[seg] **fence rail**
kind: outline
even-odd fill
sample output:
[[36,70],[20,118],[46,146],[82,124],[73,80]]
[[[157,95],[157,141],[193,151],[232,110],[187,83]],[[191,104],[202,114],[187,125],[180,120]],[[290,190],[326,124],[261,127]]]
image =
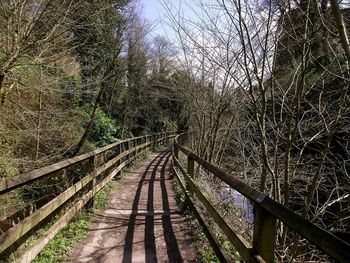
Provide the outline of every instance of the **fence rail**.
[[[138,156],[143,151],[151,147],[169,140],[175,137],[175,132],[168,132],[133,138],[117,142],[94,151],[50,165],[16,177],[0,179],[0,195],[29,184],[37,180],[45,178],[53,174],[61,172],[65,178],[69,177],[69,169],[79,164],[85,168],[80,171],[82,178],[70,186],[54,198],[26,217],[17,224],[12,226],[4,233],[0,235],[0,258],[13,250],[13,245],[17,243],[29,233],[34,230],[45,220],[56,211],[64,206],[78,194],[81,194],[76,202],[71,204],[68,209],[46,232],[39,240],[22,254],[16,262],[30,262],[60,230],[67,225],[70,220],[87,204],[91,208],[94,204],[94,195],[108,183],[128,164]],[[106,176],[97,181],[98,176],[108,171]],[[85,192],[82,192],[83,188]]]
[[[275,255],[277,220],[279,220],[330,256],[340,262],[346,263],[350,262],[350,245],[344,241],[340,239],[295,213],[269,197],[223,171],[223,170],[211,164],[178,143],[179,134],[174,140],[173,161],[173,169],[185,194],[187,201],[197,217],[217,255],[222,262],[231,262],[226,253],[216,238],[203,216],[199,211],[195,204],[193,197],[196,196],[199,201],[203,204],[206,210],[221,229],[231,243],[237,250],[240,255],[245,262],[275,262]],[[237,232],[215,207],[207,196],[201,192],[194,180],[194,171],[195,163],[201,166],[254,203],[254,214],[253,239],[252,246],[240,235]],[[185,169],[179,161],[179,150],[187,156],[187,169]]]
[[[219,168],[207,162],[183,146],[179,144],[176,137],[174,141],[173,162],[173,169],[185,194],[187,202],[198,219],[202,227],[218,257],[223,262],[231,262],[230,256],[220,244],[215,234],[195,202],[194,196],[200,201],[231,243],[237,250],[245,262],[274,262],[277,219],[282,222],[313,244],[335,259],[340,262],[350,262],[350,245],[342,240],[315,225],[273,200],[265,194],[260,192],[239,180],[229,175]],[[118,142],[88,153],[11,178],[0,179],[0,195],[28,185],[38,180],[60,173],[65,178],[69,178],[71,169],[79,164],[84,168],[79,170],[81,177],[66,188],[61,193],[32,213],[0,235],[0,258],[12,250],[14,245],[18,245],[27,235],[33,231],[53,214],[66,205],[70,204],[58,220],[49,227],[45,234],[24,252],[16,262],[30,262],[48,243],[84,206],[90,207],[94,205],[94,195],[116,176],[124,167],[138,156],[143,151],[162,142],[168,141],[175,137],[175,132],[168,132],[154,135],[134,138]],[[194,179],[195,162],[201,166],[254,203],[254,224],[252,245],[245,240],[215,206],[208,196],[200,190]],[[179,160],[179,151],[187,155],[187,168],[183,167]]]

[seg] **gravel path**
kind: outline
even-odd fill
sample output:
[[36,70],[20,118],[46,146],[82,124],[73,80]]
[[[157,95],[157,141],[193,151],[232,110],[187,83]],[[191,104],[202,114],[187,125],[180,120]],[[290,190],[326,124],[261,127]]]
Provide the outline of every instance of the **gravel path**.
[[137,262],[141,263],[166,262],[195,262],[196,254],[196,243],[187,220],[177,205],[172,184],[172,176],[170,170],[171,155],[169,149],[154,153],[148,158],[139,163],[133,170],[125,175],[118,183],[118,187],[112,190],[106,209],[94,216],[87,237],[78,243],[66,262],[72,263],[83,262],[103,262],[124,263]]

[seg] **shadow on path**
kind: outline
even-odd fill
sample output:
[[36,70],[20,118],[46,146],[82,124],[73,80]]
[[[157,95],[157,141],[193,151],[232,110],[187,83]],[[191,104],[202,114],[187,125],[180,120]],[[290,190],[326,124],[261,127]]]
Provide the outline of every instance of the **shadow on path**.
[[[160,220],[162,225],[168,260],[168,262],[183,262],[175,235],[171,219],[171,215],[173,214],[170,209],[166,181],[172,178],[167,178],[169,166],[169,162],[171,154],[170,149],[166,149],[154,158],[149,164],[145,170],[137,187],[132,206],[132,211],[137,211],[130,214],[125,238],[125,242],[122,263],[131,263],[133,260],[133,249],[135,229],[137,220],[137,217],[144,216],[145,218],[144,238],[145,254],[145,262],[150,263],[157,262],[157,255],[155,229],[155,224],[158,225]],[[148,183],[147,198],[147,208],[146,212],[140,213],[137,212],[139,208],[142,188]],[[160,197],[161,195],[163,211],[160,213],[154,210],[155,195]],[[155,182],[160,183],[160,188],[161,193],[155,193],[159,188],[155,188]],[[158,216],[156,220],[154,216]],[[159,177],[157,180],[157,174]]]
[[167,164],[169,160],[170,156],[170,154],[169,154],[166,159],[162,167],[160,177],[160,183],[162,195],[162,201],[164,214],[162,216],[162,222],[164,237],[166,244],[167,251],[169,262],[183,262],[179,249],[173,229],[170,214],[170,208],[169,204],[168,195],[165,182],[166,178],[166,174]]

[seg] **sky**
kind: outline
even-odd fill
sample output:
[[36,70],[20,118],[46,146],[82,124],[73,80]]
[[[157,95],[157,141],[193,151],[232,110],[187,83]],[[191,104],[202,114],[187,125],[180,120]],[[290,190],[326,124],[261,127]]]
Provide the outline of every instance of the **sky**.
[[166,12],[163,7],[159,0],[139,0],[142,8],[142,13],[143,17],[149,21],[153,26],[153,30],[152,35],[163,35],[165,34],[164,29],[161,23],[161,17],[165,18]]
[[140,2],[143,7],[143,13],[144,17],[150,20],[158,19],[159,15],[159,12],[162,12],[162,8],[163,9],[159,1],[157,0],[140,0]]
[[176,10],[181,9],[181,14],[187,17],[195,18],[195,16],[191,9],[196,7],[196,1],[192,0],[138,0],[140,4],[142,16],[147,20],[153,25],[153,29],[150,36],[163,35],[167,36],[171,38],[169,35],[170,31],[172,31],[167,25],[167,12],[164,7],[164,2],[170,3],[168,6],[172,11],[176,13],[175,9]]

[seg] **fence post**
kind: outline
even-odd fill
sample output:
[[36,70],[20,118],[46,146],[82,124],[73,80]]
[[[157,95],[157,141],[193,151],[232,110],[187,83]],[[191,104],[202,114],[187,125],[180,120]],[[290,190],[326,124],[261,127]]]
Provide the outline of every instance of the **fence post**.
[[[122,146],[121,148],[121,143],[117,145],[116,148],[116,153],[115,157],[116,156],[120,155],[122,151],[121,152]],[[116,167],[120,167],[118,166],[120,165],[122,161],[120,157],[116,164]],[[121,175],[121,171],[119,171],[116,176],[115,178],[120,177]]]
[[[134,139],[134,147],[136,148],[139,144],[139,138],[135,138],[137,139]],[[136,159],[138,154],[138,150],[136,149],[135,148],[134,157]]]
[[253,247],[252,249],[254,254],[261,256],[264,261],[269,263],[271,262],[275,262],[275,257],[274,257],[276,241],[276,234],[277,232],[276,227],[277,219],[270,213],[261,207],[259,203],[256,203],[254,207],[254,224],[253,243]]
[[167,137],[167,143],[169,144],[171,141],[170,137],[171,135],[170,131],[169,133],[168,131],[166,135]]
[[129,151],[130,151],[131,142],[130,139],[127,141],[127,147],[126,147],[128,152],[127,157],[127,161],[129,161],[131,157],[131,155]]
[[192,178],[194,178],[194,159],[192,158],[188,155],[187,160],[187,171],[188,175]]
[[69,176],[68,178],[67,172],[67,168],[66,168],[62,170],[62,181],[63,181],[65,185],[64,188],[66,189],[70,187],[70,186],[74,184],[70,183]]
[[[137,144],[137,139],[134,138],[132,141],[132,148],[135,148]],[[136,151],[133,151],[132,158],[134,161],[136,159],[137,153]]]
[[91,209],[95,207],[95,197],[94,199],[95,193],[94,188],[96,184],[97,170],[97,156],[98,155],[94,154],[92,160],[92,171],[93,177],[92,181],[88,184],[87,190],[90,191],[92,190],[92,198],[87,202],[86,207],[87,209]]
[[175,144],[173,146],[174,156],[178,161],[179,158],[179,150],[177,145]]

